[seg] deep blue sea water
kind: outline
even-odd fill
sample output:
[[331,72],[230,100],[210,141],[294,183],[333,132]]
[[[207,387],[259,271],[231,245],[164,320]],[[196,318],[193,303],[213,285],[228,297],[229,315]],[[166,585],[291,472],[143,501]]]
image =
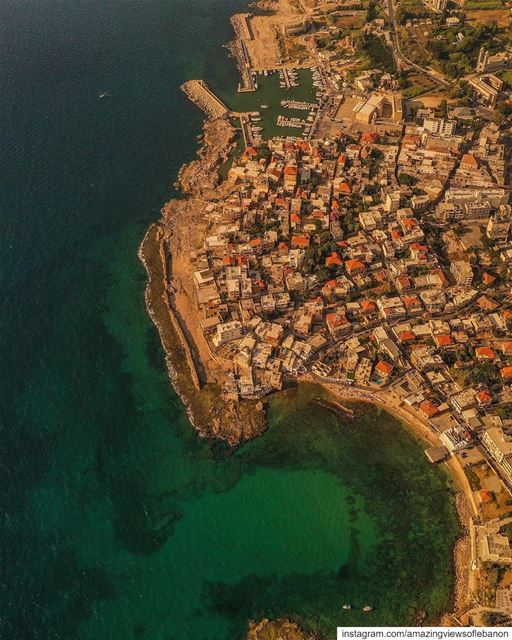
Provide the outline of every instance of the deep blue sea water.
[[[203,76],[226,95],[238,78],[221,45],[231,38],[229,16],[247,5],[238,0],[2,0],[0,12],[0,458],[3,482],[0,503],[0,636],[1,640],[178,640],[229,640],[243,636],[247,617],[289,615],[332,636],[335,622],[360,623],[360,607],[369,599],[377,606],[370,623],[408,621],[420,605],[435,615],[449,603],[452,580],[451,549],[456,526],[446,477],[423,461],[421,449],[393,419],[362,408],[357,422],[345,423],[309,402],[312,390],[273,401],[268,434],[229,457],[194,436],[180,402],[168,384],[158,338],[145,312],[143,294],[145,275],[135,253],[149,223],[157,218],[181,163],[194,157],[202,117],[177,88],[184,80]],[[353,601],[355,610],[342,619],[341,602]]]

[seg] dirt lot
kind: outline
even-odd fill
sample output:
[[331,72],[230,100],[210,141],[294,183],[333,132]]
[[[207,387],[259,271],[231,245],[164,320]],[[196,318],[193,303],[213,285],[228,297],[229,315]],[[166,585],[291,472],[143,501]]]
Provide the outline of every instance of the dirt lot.
[[336,111],[335,120],[339,122],[344,121],[355,122],[355,115],[354,110],[355,106],[364,100],[361,98],[353,98],[347,96],[340,105],[337,112]]
[[256,69],[275,68],[281,66],[281,52],[279,44],[278,35],[281,31],[283,23],[299,18],[302,14],[298,12],[296,8],[290,0],[276,0],[276,1],[260,7],[276,12],[272,14],[260,16],[253,16],[250,21],[252,33],[254,39],[245,41],[251,62],[251,66]]
[[410,106],[416,108],[420,107],[431,108],[437,108],[444,99],[448,99],[448,96],[443,92],[436,92],[411,100]]
[[406,98],[415,96],[433,89],[437,86],[427,77],[416,72],[411,72],[407,75],[407,79],[410,85],[404,92],[404,97]]
[[360,28],[364,21],[363,17],[359,15],[354,15],[352,16],[342,16],[337,20],[336,25],[341,28]]
[[507,9],[497,9],[495,10],[483,10],[469,11],[467,14],[467,21],[471,23],[480,24],[488,24],[493,21],[497,22],[499,26],[505,27],[510,25],[510,11]]
[[466,252],[460,243],[459,239],[452,229],[442,234],[443,239],[447,246],[447,253],[451,261],[458,260],[462,260],[466,258]]

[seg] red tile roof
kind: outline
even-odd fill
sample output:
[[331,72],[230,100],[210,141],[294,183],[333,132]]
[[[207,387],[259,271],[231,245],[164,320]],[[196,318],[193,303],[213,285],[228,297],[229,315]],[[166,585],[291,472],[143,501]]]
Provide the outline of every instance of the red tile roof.
[[471,154],[464,154],[461,161],[461,164],[465,165],[467,168],[472,169],[477,169],[478,167],[478,162],[475,156]]
[[512,355],[512,341],[503,341],[501,345],[501,349],[504,355]]
[[493,493],[487,490],[480,490],[479,493],[480,500],[484,503],[488,503],[493,502],[494,498],[494,497]]
[[417,222],[416,218],[412,218],[408,217],[410,218],[403,218],[402,221],[402,226],[406,228],[407,230],[411,230],[415,229],[418,225],[418,220]]
[[438,335],[434,336],[434,340],[437,345],[437,346],[442,347],[449,346],[453,344],[453,340],[451,335],[449,334],[445,334],[441,335]]
[[333,252],[326,258],[325,262],[325,266],[340,266],[344,263],[343,262],[339,254],[335,252]]
[[310,238],[307,236],[297,235],[293,235],[291,241],[292,246],[298,248],[305,248],[309,246],[310,242]]
[[373,143],[373,144],[377,143],[379,139],[379,135],[377,133],[371,132],[366,132],[362,134],[361,138],[361,142],[366,144],[367,143]]
[[475,349],[475,353],[478,359],[481,359],[492,360],[496,359],[496,355],[493,349],[487,346],[482,346]]
[[413,296],[403,296],[402,301],[405,307],[408,308],[414,308],[416,307],[421,308],[421,303],[419,299],[416,295],[411,295]]
[[422,413],[428,417],[432,417],[438,413],[438,407],[433,403],[430,400],[426,399],[419,404],[419,409]]
[[336,288],[337,284],[337,283],[336,279],[332,279],[324,283],[323,288],[325,291],[329,292]]
[[344,315],[336,313],[330,313],[326,315],[326,322],[330,327],[334,329],[347,325],[348,321]]
[[357,259],[350,259],[346,261],[346,267],[349,272],[352,272],[358,270],[364,269],[365,267],[364,263]]
[[360,301],[360,306],[364,312],[369,313],[376,311],[376,305],[373,301],[368,299],[365,299]]
[[375,367],[375,371],[384,376],[387,377],[391,374],[394,368],[393,365],[381,360],[382,361],[379,361]]
[[489,272],[484,272],[482,276],[482,280],[484,284],[488,285],[492,285],[495,281],[496,277],[491,274],[487,273]]
[[477,393],[477,399],[480,404],[484,405],[488,404],[492,401],[492,397],[490,393],[487,389],[483,389]]
[[405,331],[398,334],[399,341],[403,343],[406,342],[410,342],[415,340],[416,339],[416,335],[411,331]]

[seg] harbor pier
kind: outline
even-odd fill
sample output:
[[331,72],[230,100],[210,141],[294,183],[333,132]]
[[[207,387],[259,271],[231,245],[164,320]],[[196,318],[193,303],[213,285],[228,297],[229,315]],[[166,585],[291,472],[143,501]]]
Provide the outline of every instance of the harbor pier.
[[193,103],[204,111],[209,117],[227,117],[230,112],[227,107],[209,88],[203,80],[191,80],[184,83],[181,88]]

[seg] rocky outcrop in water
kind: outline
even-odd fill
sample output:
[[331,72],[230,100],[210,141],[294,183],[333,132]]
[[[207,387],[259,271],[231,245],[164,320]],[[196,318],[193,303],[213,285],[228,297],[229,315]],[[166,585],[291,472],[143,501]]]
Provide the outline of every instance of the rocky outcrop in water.
[[265,618],[259,622],[250,622],[247,640],[316,640],[315,635],[306,633],[296,624],[287,619],[271,620]]

